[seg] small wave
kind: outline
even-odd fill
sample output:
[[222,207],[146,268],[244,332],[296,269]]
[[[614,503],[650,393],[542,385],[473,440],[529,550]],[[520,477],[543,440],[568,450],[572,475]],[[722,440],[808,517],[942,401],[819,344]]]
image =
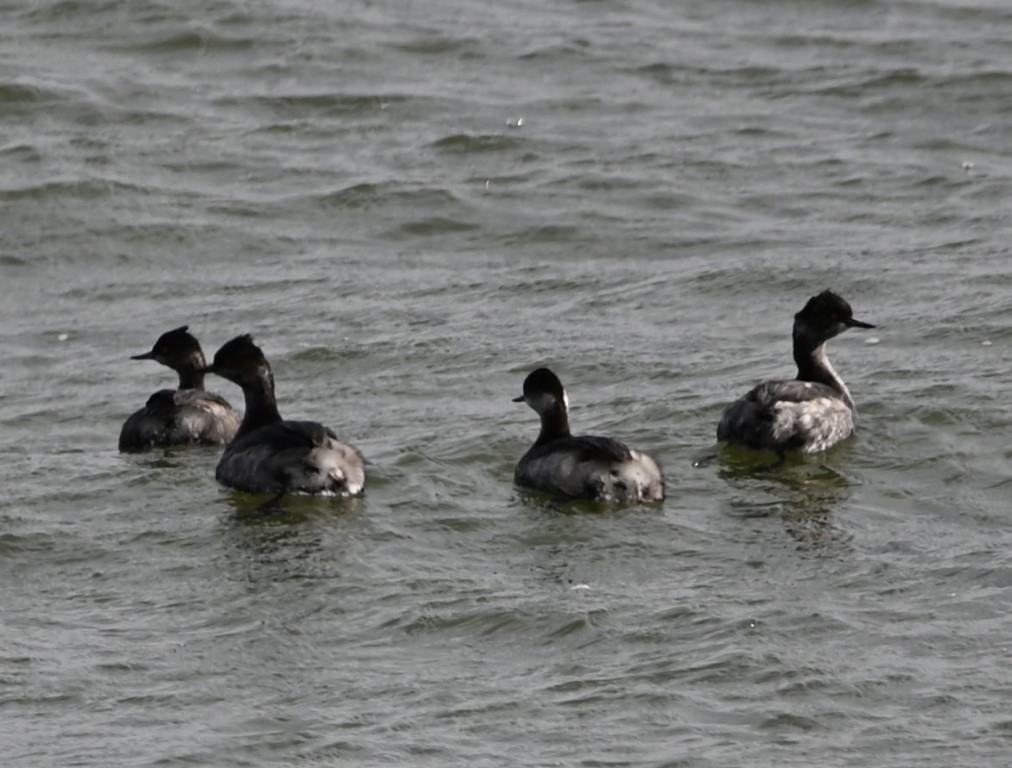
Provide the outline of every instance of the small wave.
[[396,94],[304,93],[279,96],[271,95],[261,95],[239,98],[230,96],[216,100],[216,105],[223,107],[248,107],[265,109],[283,116],[288,120],[309,115],[320,116],[341,116],[375,112],[385,110],[389,105],[408,101],[412,97]]
[[516,58],[522,61],[534,61],[545,60],[554,61],[567,58],[584,58],[591,47],[590,41],[582,39],[576,39],[564,43],[547,45],[521,54]]
[[492,238],[492,242],[496,242],[504,246],[513,247],[528,244],[562,243],[578,241],[585,235],[579,227],[569,225],[551,224],[537,227],[527,227]]
[[433,142],[428,146],[438,150],[455,153],[464,154],[509,150],[520,148],[524,145],[523,139],[502,134],[454,134]]
[[0,535],[0,552],[7,556],[20,553],[41,552],[49,552],[55,550],[55,541],[53,537],[47,534],[39,533],[20,534],[6,533]]
[[909,67],[904,67],[895,70],[884,72],[876,70],[825,85],[820,85],[812,88],[810,92],[814,94],[853,97],[867,96],[881,91],[899,88],[906,90],[924,87],[934,79],[915,68]]
[[27,16],[36,21],[62,20],[78,16],[93,16],[104,12],[117,10],[124,4],[122,0],[108,0],[104,2],[91,2],[87,0],[63,0],[47,4],[36,4]]
[[57,97],[55,93],[40,86],[13,82],[0,83],[0,104],[10,105],[23,104],[35,104],[47,102]]
[[632,74],[649,78],[665,85],[685,83],[687,81],[704,81],[709,83],[718,82],[723,84],[752,83],[767,85],[777,82],[789,74],[786,70],[767,66],[751,65],[736,67],[714,67],[675,65],[665,62],[653,62],[630,70]]
[[395,236],[417,237],[421,236],[428,237],[472,231],[478,229],[478,225],[452,218],[437,216],[432,216],[407,222],[392,230],[389,234]]
[[804,731],[810,731],[822,729],[822,725],[818,721],[811,718],[786,712],[782,712],[766,718],[757,726],[761,729],[772,729],[776,730],[793,729]]
[[343,363],[355,359],[365,359],[369,358],[369,351],[362,349],[351,349],[341,346],[331,347],[313,346],[294,352],[287,358],[292,361],[318,363]]
[[0,156],[6,157],[24,162],[38,162],[42,159],[42,155],[36,147],[28,144],[14,144],[3,147],[0,147]]
[[435,35],[428,37],[422,37],[412,40],[388,43],[387,47],[405,53],[417,55],[430,55],[441,56],[450,53],[460,53],[479,50],[484,47],[480,40],[471,37],[453,38],[440,35]]
[[312,196],[316,201],[324,205],[345,208],[367,208],[377,206],[402,206],[407,209],[414,210],[460,205],[458,199],[446,190],[426,187],[406,188],[401,184],[393,182],[374,183],[370,182],[363,182],[340,189]]
[[248,37],[232,37],[216,33],[204,28],[191,28],[174,31],[168,34],[143,38],[131,38],[129,43],[118,42],[102,45],[105,50],[128,53],[138,53],[149,54],[221,51],[242,51],[254,48],[259,41]]
[[973,183],[964,177],[952,177],[936,174],[932,174],[916,180],[912,184],[913,187],[932,188],[942,188],[955,189]]
[[148,194],[149,190],[141,186],[120,181],[104,179],[86,179],[78,180],[52,181],[0,190],[0,201],[35,200],[69,197],[86,200],[107,197],[115,193],[122,192],[133,194]]
[[429,634],[440,635],[476,635],[486,637],[504,636],[511,637],[519,633],[536,632],[545,644],[551,644],[592,628],[596,620],[604,616],[604,611],[594,611],[572,615],[561,613],[548,614],[501,608],[490,608],[456,613],[451,611],[445,615],[430,613],[420,616],[397,619],[387,622],[386,627],[400,625],[400,630],[409,635]]

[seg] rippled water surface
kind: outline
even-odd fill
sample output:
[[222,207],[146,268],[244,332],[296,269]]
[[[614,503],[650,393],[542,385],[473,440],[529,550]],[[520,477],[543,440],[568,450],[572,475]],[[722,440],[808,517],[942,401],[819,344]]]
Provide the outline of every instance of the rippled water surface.
[[[1012,752],[1012,409],[1010,405],[1012,122],[1012,10],[1004,0],[749,2],[406,1],[0,2],[0,452],[0,584],[0,742],[4,765],[709,766],[754,765],[1001,766]],[[186,322],[210,352],[236,333],[253,332],[274,365],[282,413],[329,424],[370,458],[370,489],[363,500],[291,498],[272,514],[214,482],[215,450],[115,451],[120,424],[173,376],[164,368],[127,359]],[[825,286],[840,291],[875,328],[836,339],[830,353],[861,407],[860,434],[826,454],[765,473],[754,456],[727,450],[703,467],[722,408],[762,377],[791,375],[790,317]],[[666,468],[670,497],[660,506],[621,509],[557,502],[514,489],[511,469],[537,432],[536,415],[511,401],[529,369],[550,364],[568,385],[576,430],[614,435],[657,455]],[[215,379],[218,391],[241,402],[234,386]]]

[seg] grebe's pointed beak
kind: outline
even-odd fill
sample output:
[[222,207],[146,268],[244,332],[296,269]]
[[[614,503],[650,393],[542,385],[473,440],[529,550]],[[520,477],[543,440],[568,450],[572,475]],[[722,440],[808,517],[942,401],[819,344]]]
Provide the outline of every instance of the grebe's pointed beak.
[[852,318],[845,322],[845,326],[853,328],[858,328],[871,329],[877,327],[874,325],[866,322],[860,321]]
[[132,356],[131,355],[130,359],[135,360],[150,360],[154,359],[154,351],[141,354]]
[[525,397],[522,395],[520,396],[512,399],[512,402],[518,403],[523,402],[525,401]]

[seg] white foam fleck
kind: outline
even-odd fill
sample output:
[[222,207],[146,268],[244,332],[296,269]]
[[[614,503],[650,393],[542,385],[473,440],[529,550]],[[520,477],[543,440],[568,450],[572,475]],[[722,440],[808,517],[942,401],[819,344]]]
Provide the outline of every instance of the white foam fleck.
[[878,345],[881,341],[879,337],[872,336],[865,339],[865,345]]

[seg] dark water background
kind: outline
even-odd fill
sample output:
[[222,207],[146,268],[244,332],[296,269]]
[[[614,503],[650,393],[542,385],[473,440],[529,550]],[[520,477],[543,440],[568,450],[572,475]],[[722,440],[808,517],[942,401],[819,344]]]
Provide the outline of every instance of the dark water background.
[[[620,2],[312,2],[0,2],[0,717],[4,766],[765,766],[1007,766],[1012,764],[1012,456],[1009,355],[1012,338],[1012,8],[1005,1]],[[274,364],[283,414],[327,422],[372,460],[369,495],[354,503],[296,497],[271,518],[214,482],[215,451],[115,452],[120,423],[172,375],[126,358],[186,322],[211,352],[232,335],[252,331]],[[842,336],[830,350],[862,410],[860,435],[826,454],[765,475],[736,453],[698,469],[723,406],[762,377],[790,375],[790,316],[823,287],[839,290],[877,330]],[[535,365],[550,364],[568,385],[577,430],[616,435],[660,457],[671,493],[662,507],[617,510],[550,503],[512,488],[512,465],[537,432],[534,413],[508,401]]]

